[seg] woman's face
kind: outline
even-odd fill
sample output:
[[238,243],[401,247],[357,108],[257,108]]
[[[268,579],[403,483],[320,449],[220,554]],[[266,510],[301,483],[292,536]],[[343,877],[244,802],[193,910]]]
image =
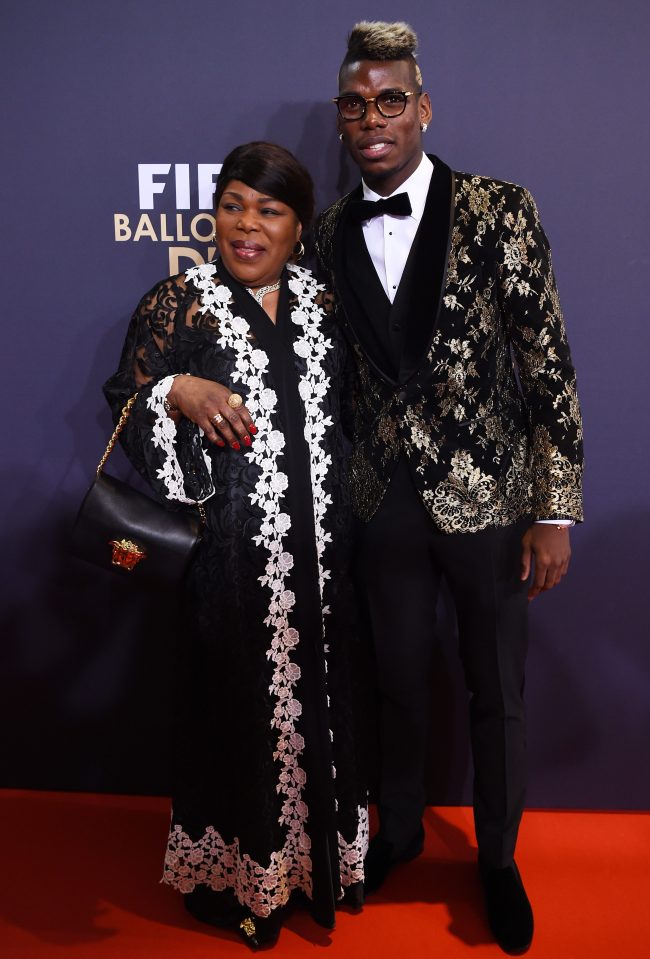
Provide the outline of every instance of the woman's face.
[[223,262],[233,277],[247,287],[258,288],[276,282],[301,235],[302,227],[293,209],[281,201],[258,192],[241,181],[232,180],[227,183],[216,211],[216,237]]

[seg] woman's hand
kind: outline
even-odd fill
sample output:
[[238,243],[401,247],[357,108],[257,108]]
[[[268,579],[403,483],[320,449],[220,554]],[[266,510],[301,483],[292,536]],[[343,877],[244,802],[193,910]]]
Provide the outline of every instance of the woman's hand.
[[241,445],[251,446],[252,436],[257,432],[245,404],[234,410],[228,404],[228,398],[233,394],[230,389],[213,381],[189,375],[181,375],[175,377],[167,398],[169,405],[202,429],[208,440],[221,447],[227,444],[235,450],[241,449]]

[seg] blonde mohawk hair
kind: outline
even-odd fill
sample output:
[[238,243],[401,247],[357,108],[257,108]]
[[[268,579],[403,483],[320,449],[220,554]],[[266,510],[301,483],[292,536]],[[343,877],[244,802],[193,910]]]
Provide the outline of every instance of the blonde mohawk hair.
[[354,25],[347,39],[347,51],[342,65],[363,60],[391,60],[413,59],[417,84],[422,87],[422,77],[420,69],[415,60],[418,42],[416,33],[409,24],[404,22],[362,21]]

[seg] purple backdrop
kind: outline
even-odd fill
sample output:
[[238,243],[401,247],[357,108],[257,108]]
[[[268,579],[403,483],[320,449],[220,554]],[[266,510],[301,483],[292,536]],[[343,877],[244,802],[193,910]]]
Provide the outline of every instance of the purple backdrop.
[[[356,18],[395,18],[395,3],[330,0],[328,4],[205,0],[115,0],[105,3],[3,0],[1,14],[2,128],[7,146],[2,182],[3,262],[6,291],[2,409],[5,428],[1,454],[3,587],[2,628],[3,786],[150,792],[166,789],[170,705],[174,691],[168,668],[173,613],[168,597],[140,596],[66,556],[66,532],[110,430],[99,386],[115,366],[130,311],[141,295],[176,262],[188,266],[187,246],[205,256],[206,200],[215,166],[236,143],[263,137],[291,147],[314,173],[321,206],[356,181],[335,135],[332,97],[347,30]],[[575,531],[573,571],[557,591],[534,602],[528,680],[531,765],[530,805],[643,808],[648,806],[649,675],[647,598],[648,436],[642,387],[647,383],[648,159],[650,155],[647,58],[650,9],[642,0],[594,0],[586,6],[553,0],[528,5],[514,0],[403,1],[398,10],[421,34],[420,62],[435,111],[426,146],[455,167],[521,182],[533,190],[549,235],[579,378],[586,421],[586,525]],[[437,666],[431,794],[436,801],[467,800],[469,778],[464,697],[450,620],[446,621]]]

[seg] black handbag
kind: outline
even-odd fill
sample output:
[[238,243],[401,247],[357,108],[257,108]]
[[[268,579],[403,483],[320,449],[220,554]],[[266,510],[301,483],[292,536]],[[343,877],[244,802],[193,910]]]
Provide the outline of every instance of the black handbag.
[[126,404],[96,472],[96,478],[83,499],[72,530],[71,545],[76,556],[108,570],[115,571],[135,581],[168,587],[180,583],[200,540],[205,514],[202,504],[197,504],[198,512],[169,510],[124,482],[104,472],[104,466],[127,420],[136,397],[136,393]]

